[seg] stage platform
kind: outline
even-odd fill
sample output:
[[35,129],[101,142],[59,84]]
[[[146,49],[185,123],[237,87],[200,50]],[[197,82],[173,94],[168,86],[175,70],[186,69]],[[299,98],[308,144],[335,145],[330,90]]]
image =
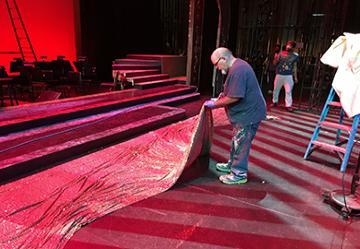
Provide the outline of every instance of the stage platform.
[[4,134],[0,139],[0,181],[4,183],[11,181],[32,172],[42,170],[56,165],[61,162],[81,156],[91,151],[95,151],[163,126],[184,119],[186,115],[185,110],[175,106],[199,99],[199,93],[194,92],[195,88],[190,86],[178,84],[173,86],[142,90],[133,89],[46,102],[7,108],[3,108],[0,120],[0,133]]
[[53,125],[44,126],[9,135],[0,139],[0,181],[2,182],[11,180],[30,172],[52,166],[57,163],[65,161],[82,155],[90,151],[94,151],[114,143],[118,143],[128,138],[174,122],[185,118],[185,110],[171,107],[152,105],[148,105],[135,108],[127,108],[123,110],[110,112],[105,114],[97,115]]

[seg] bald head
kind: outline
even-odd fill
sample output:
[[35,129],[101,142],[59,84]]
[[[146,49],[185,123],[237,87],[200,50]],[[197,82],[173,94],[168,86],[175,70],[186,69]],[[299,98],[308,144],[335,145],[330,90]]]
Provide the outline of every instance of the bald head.
[[229,59],[231,57],[233,57],[232,52],[227,48],[224,47],[220,47],[213,51],[213,52],[211,56],[211,62],[212,60],[213,64],[216,63],[217,60],[221,57],[223,57]]
[[211,58],[210,58],[213,64],[217,69],[222,71],[225,74],[232,65],[236,58],[233,55],[231,51],[227,48],[223,47],[220,47],[213,51]]

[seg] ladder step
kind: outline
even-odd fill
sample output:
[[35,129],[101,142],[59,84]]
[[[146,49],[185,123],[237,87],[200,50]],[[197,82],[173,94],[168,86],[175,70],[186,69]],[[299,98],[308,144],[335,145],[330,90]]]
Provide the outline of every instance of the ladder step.
[[334,145],[323,142],[317,141],[313,141],[312,144],[323,148],[328,150],[341,152],[341,153],[345,154],[346,150],[346,148],[341,147]]
[[319,124],[322,126],[329,127],[339,129],[350,132],[352,128],[353,127],[349,126],[333,122],[324,121]]
[[332,101],[327,104],[331,106],[341,107],[341,103],[340,102]]

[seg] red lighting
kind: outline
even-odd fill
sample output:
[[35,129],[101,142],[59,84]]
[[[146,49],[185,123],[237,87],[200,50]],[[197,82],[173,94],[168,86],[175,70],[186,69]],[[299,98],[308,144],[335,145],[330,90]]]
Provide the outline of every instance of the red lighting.
[[[51,1],[43,0],[34,0],[30,1],[22,0],[17,0],[18,6],[38,59],[42,56],[47,56],[48,60],[56,59],[57,55],[63,55],[68,59],[72,61],[76,58],[75,23],[74,0]],[[0,30],[1,43],[0,44],[0,65],[4,65],[8,70],[10,61],[15,57],[20,57],[20,54],[7,53],[10,52],[19,51],[14,33],[6,6],[5,1],[0,2],[0,13],[4,13],[0,17],[0,22],[2,27]]]

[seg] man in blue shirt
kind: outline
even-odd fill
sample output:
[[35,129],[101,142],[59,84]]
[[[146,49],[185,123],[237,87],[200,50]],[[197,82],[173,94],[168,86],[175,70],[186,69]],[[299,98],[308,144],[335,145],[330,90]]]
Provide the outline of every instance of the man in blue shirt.
[[217,163],[216,169],[227,174],[220,176],[220,181],[226,184],[241,184],[247,182],[248,164],[248,157],[252,141],[260,124],[260,122],[266,118],[266,105],[254,72],[250,65],[244,60],[234,57],[232,53],[229,49],[221,47],[216,49],[211,56],[211,60],[215,67],[227,76],[224,86],[224,90],[216,101],[210,100],[205,102],[204,105],[209,108],[217,108],[224,107],[229,120],[233,127],[233,136],[231,145],[230,158],[227,163]]

